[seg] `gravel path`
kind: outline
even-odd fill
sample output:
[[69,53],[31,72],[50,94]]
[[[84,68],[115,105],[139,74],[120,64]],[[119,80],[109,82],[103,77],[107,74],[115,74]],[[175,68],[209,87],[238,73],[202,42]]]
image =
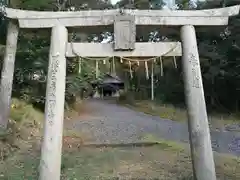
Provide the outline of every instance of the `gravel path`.
[[[74,120],[71,126],[72,127],[81,132],[85,132],[89,133],[93,136],[92,140],[95,143],[129,143],[136,142],[142,139],[147,134],[151,134],[156,137],[163,139],[175,141],[180,142],[188,142],[188,133],[187,124],[185,123],[162,119],[156,116],[149,115],[129,109],[129,108],[99,100],[89,100],[86,104],[92,111],[91,115],[81,117],[81,120]],[[240,132],[223,132],[211,131],[213,150],[222,153],[229,153],[235,155],[240,156]]]

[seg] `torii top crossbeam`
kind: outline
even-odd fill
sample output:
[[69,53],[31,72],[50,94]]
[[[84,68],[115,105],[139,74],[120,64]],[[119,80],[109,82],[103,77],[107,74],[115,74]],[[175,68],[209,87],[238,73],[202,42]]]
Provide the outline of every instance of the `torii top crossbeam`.
[[[60,23],[66,27],[89,26],[106,25],[110,25],[114,23],[114,16],[120,14],[120,10],[117,9],[113,10],[93,10],[73,11],[75,12],[67,11],[56,12],[50,11],[32,11],[15,9],[9,8],[5,8],[5,13],[7,18],[14,19],[18,19],[20,28],[50,28]],[[166,10],[136,10],[124,9],[124,13],[135,17],[135,24],[138,25],[186,25],[190,24],[196,26],[201,25],[205,26],[222,25],[227,25],[228,23],[229,16],[233,16],[239,14],[240,4],[235,6],[215,9],[201,10],[176,10],[172,11]]]

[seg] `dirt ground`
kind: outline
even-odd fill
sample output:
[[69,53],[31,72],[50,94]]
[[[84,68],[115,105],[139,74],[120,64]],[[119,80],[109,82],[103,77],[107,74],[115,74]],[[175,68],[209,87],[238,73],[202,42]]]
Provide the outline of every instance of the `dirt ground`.
[[[189,150],[184,146],[170,142],[161,141],[157,145],[145,147],[136,147],[132,146],[126,147],[90,147],[83,147],[77,138],[74,138],[65,140],[62,162],[62,180],[110,179],[117,178],[129,179],[133,178],[142,179],[178,180],[188,180],[192,179],[191,161],[189,155]],[[5,160],[0,166],[0,179],[7,180],[36,180],[38,176],[38,168],[40,153],[39,147],[32,145],[25,149],[20,150],[11,157]],[[235,157],[215,153],[215,158],[217,175],[219,180],[235,180],[240,179],[240,161]]]
[[[89,110],[88,113],[83,113],[82,115],[76,116],[72,119],[68,117],[65,121],[63,144],[62,166],[61,169],[62,175],[61,180],[78,180],[115,179],[119,178],[128,179],[149,179],[172,180],[192,180],[192,168],[188,144],[162,139],[150,132],[146,132],[138,139],[139,144],[137,145],[132,142],[126,142],[130,144],[124,146],[118,142],[106,145],[85,145],[96,138],[96,134],[89,133],[89,130],[83,131],[78,128],[88,120],[91,114]],[[24,138],[17,141],[18,147],[5,158],[0,161],[0,180],[34,180],[38,179],[38,169],[40,154],[41,130],[38,131],[28,124],[25,128]],[[240,179],[240,158],[236,156],[219,153],[214,153],[217,174],[218,180],[236,180]],[[105,125],[102,130],[105,131],[109,126]],[[122,115],[122,120],[130,120],[124,119]],[[81,121],[81,124],[75,123]]]

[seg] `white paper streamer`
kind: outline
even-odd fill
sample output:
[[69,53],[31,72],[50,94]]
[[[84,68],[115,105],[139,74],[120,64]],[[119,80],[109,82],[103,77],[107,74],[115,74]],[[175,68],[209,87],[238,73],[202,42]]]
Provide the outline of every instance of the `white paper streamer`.
[[174,56],[173,55],[174,67],[177,68],[176,57]]
[[163,64],[162,57],[160,57],[160,61],[161,71],[161,76],[163,76]]
[[123,60],[121,56],[120,58],[120,62],[123,63]]
[[148,67],[148,63],[149,62],[145,61],[145,69],[146,75],[146,79],[149,79],[149,72]]
[[111,73],[116,74],[116,70],[115,61],[115,57],[113,56],[112,64],[113,70],[113,72]]
[[78,69],[78,73],[81,74],[82,70],[81,65],[82,67],[82,61],[81,57],[78,57],[78,64],[79,62],[78,66],[79,65]]
[[96,62],[96,70],[95,68],[96,74],[96,78],[100,77],[99,76],[99,65],[98,67],[99,63],[98,65],[98,60],[94,61]]
[[152,61],[151,72],[151,99],[153,102],[154,98],[154,61]]
[[129,68],[131,80],[133,78],[133,74],[132,70],[131,61],[129,61]]

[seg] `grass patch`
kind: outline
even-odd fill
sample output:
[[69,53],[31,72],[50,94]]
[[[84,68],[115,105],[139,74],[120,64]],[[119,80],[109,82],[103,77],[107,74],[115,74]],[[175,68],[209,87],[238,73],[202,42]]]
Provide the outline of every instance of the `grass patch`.
[[[9,124],[8,128],[7,133],[2,134],[0,140],[0,179],[22,180],[29,179],[37,179],[37,175],[40,155],[40,145],[42,137],[42,130],[43,126],[44,114],[36,109],[30,104],[18,99],[12,99]],[[72,139],[77,139],[82,141],[82,134],[79,133],[70,129],[64,129],[63,136],[64,143],[64,147],[69,148],[69,143],[77,143]],[[69,117],[73,117],[78,115],[82,112],[83,106],[79,107],[82,103],[77,102],[74,107],[66,109],[66,113]]]
[[151,134],[148,134],[144,136],[141,141],[146,142],[154,142],[158,143],[158,146],[163,150],[168,150],[173,151],[180,152],[184,151],[184,149],[183,145],[180,144],[172,141],[168,141],[163,139],[158,138]]
[[[130,108],[137,111],[143,112],[150,115],[159,116],[160,118],[172,120],[174,121],[185,122],[187,121],[187,113],[186,109],[175,107],[172,105],[166,105],[162,104],[162,105],[149,101],[136,101],[133,103],[119,103]],[[229,115],[221,114],[223,115],[215,114],[210,114],[209,117],[210,127],[214,129],[226,129],[224,128],[230,125],[235,125],[235,128],[229,129],[227,130],[232,131],[240,131],[239,124],[240,126],[240,120],[237,116],[233,114]]]
[[90,113],[90,109],[87,108],[85,103],[84,100],[82,100],[78,98],[77,98],[76,102],[72,105],[67,105],[69,106],[65,105],[67,106],[64,114],[65,120],[68,120],[78,118],[80,116],[85,115]]
[[0,162],[1,162],[10,157],[17,151],[20,149],[28,149],[30,145],[31,147],[32,145],[32,141],[36,141],[36,137],[39,137],[41,132],[40,131],[42,124],[43,114],[39,111],[35,109],[30,105],[24,102],[17,99],[12,99],[12,103],[10,113],[10,118],[9,122],[8,129],[5,135],[2,135],[0,141]]
[[[73,128],[64,129],[64,137],[70,137],[63,143],[62,170],[62,175],[61,180],[74,180],[97,179],[112,179],[118,177],[125,179],[136,178],[174,180],[182,180],[191,179],[191,161],[189,155],[189,150],[185,145],[157,138],[153,135],[147,133],[142,139],[142,141],[151,142],[158,142],[158,145],[151,147],[109,148],[86,148],[82,146],[80,138],[86,137]],[[18,148],[5,158],[0,160],[0,179],[5,180],[33,180],[38,179],[38,168],[40,156],[40,141],[36,143],[36,139],[41,136],[39,132],[42,127],[43,114],[25,103],[17,100],[14,100],[16,106],[11,108],[11,118],[17,118],[17,120],[12,120],[16,131],[12,135],[13,139],[12,143],[2,141],[6,148],[6,142],[13,148],[14,144]],[[227,179],[232,180],[240,179],[240,167],[238,158],[215,153],[215,160],[218,179],[223,180]]]
[[[82,147],[78,148],[68,148],[63,151],[62,164],[62,173],[61,180],[108,179],[121,178],[125,179],[136,178],[173,180],[191,180],[192,170],[191,161],[188,150],[185,145],[179,144],[173,142],[155,138],[153,135],[146,135],[143,140],[150,141],[158,141],[160,144],[153,147],[111,148],[86,148]],[[39,162],[40,152],[32,149],[32,151],[27,153],[20,153],[6,161],[4,165],[0,166],[0,171],[5,170],[3,176],[3,180],[8,179],[15,180],[30,179],[37,179],[37,169]],[[240,178],[239,169],[239,161],[236,157],[221,155],[223,154],[214,153],[216,165],[217,176],[219,180],[235,180]],[[75,147],[73,143],[71,147]]]
[[147,101],[142,101],[144,102],[139,101],[135,103],[136,108],[141,111],[147,114],[149,114],[153,115],[158,116],[164,119],[168,119],[176,121],[186,121],[187,117],[187,115],[186,110],[174,107],[175,106],[169,105],[158,105],[158,104]]

